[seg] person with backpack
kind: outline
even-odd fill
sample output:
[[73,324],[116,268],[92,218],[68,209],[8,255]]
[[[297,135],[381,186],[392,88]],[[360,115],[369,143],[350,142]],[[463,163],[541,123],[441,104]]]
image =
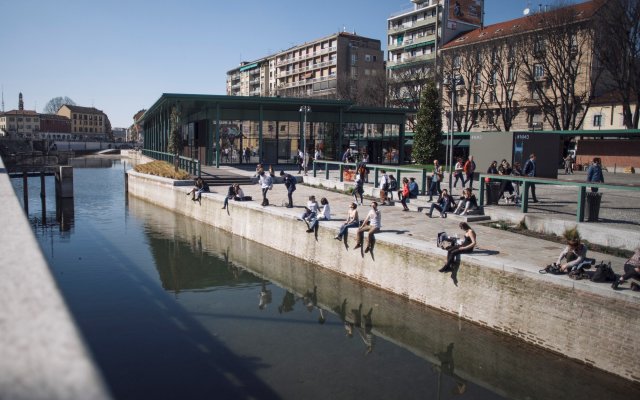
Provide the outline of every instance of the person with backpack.
[[463,167],[463,173],[464,171],[466,177],[466,181],[463,182],[463,187],[468,183],[469,183],[469,187],[472,191],[473,189],[473,182],[474,174],[476,167],[473,156],[469,156],[468,160],[465,163]]
[[[361,167],[355,177],[355,187],[353,193],[354,200],[356,204],[363,205],[364,181],[362,176],[363,170]],[[359,198],[359,203],[358,200],[358,196]]]
[[389,188],[389,179],[387,174],[385,170],[381,170],[380,173],[381,173],[380,184],[380,189],[379,198],[380,196],[381,205],[385,205],[387,200]]
[[293,204],[292,195],[296,188],[297,181],[295,177],[290,174],[284,172],[284,171],[280,171],[280,176],[284,178],[284,184],[287,190],[288,202],[286,206],[288,208],[293,208]]
[[389,189],[387,193],[387,199],[390,203],[393,199],[393,193],[398,190],[398,183],[394,176],[390,174],[388,175],[389,183]]
[[429,189],[429,202],[433,201],[434,194],[441,195],[442,191],[440,187],[444,176],[442,168],[437,159],[434,162],[434,168],[431,177],[431,183]]

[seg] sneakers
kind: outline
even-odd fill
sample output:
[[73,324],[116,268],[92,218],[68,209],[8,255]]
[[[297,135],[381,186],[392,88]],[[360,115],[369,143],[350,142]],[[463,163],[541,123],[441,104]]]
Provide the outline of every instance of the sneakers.
[[634,291],[640,291],[640,285],[635,282],[631,282],[630,287],[631,290]]
[[439,272],[443,273],[447,272],[451,272],[452,270],[450,266],[446,265],[437,271],[439,271]]
[[443,212],[439,215],[441,215],[441,218],[446,219],[447,217],[447,213],[445,212]]
[[361,243],[357,243],[354,248],[355,249],[357,249],[363,246],[362,245]]
[[366,253],[368,253],[370,251],[370,247],[368,246],[367,246],[364,251]]
[[338,236],[335,236],[334,239],[340,241],[342,241],[342,238]]
[[310,233],[314,231],[314,229],[312,228],[310,228],[305,231],[308,233]]
[[426,213],[426,215],[430,218],[432,218],[432,214],[430,213]]
[[616,279],[612,284],[612,286],[611,284],[612,289],[617,290],[619,290],[619,286],[621,282],[619,279]]

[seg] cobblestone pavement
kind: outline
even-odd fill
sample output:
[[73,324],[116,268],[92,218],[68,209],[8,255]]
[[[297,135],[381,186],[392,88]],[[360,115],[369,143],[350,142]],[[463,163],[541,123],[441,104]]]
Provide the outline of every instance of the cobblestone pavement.
[[[516,266],[536,273],[544,266],[556,260],[563,248],[564,244],[529,237],[477,224],[471,224],[478,236],[478,248],[472,257],[491,257],[490,262],[494,264]],[[401,207],[391,206],[382,206],[382,231],[380,237],[388,237],[395,241],[427,242],[435,244],[437,232],[445,231],[451,234],[462,233],[458,226],[460,220],[452,216],[444,219],[437,217],[430,219],[422,212],[403,212]],[[336,231],[346,217],[349,204],[353,201],[353,197],[346,194],[319,188],[298,184],[293,196],[294,200],[294,208],[286,208],[287,193],[284,185],[276,184],[268,194],[271,209],[286,215],[299,216],[302,212],[309,196],[314,195],[318,200],[323,197],[327,198],[331,207],[332,215],[331,221],[320,223],[321,229],[325,227]],[[622,272],[623,259],[589,251],[589,257],[612,262],[612,266],[618,273]],[[261,191],[258,184],[242,186],[246,196],[249,195],[259,202],[261,198]],[[253,171],[244,171],[229,167],[221,167],[229,172],[247,176],[253,175]],[[369,198],[364,205],[358,208],[361,218],[365,217],[373,198]],[[606,284],[587,281],[573,281],[577,284],[593,285],[608,288]],[[226,194],[227,187],[212,187],[213,191],[222,195]],[[566,276],[559,276],[539,275],[554,279],[572,281]],[[539,196],[545,205],[546,197],[546,190],[541,188]],[[640,293],[626,290],[623,292],[640,298]],[[305,235],[306,225],[300,221],[300,232]],[[352,248],[355,240],[353,235],[350,231],[349,242]],[[284,171],[297,176],[297,169]],[[233,201],[229,213],[233,218]],[[336,251],[348,251],[343,249],[336,247]],[[569,198],[571,194],[563,194]]]

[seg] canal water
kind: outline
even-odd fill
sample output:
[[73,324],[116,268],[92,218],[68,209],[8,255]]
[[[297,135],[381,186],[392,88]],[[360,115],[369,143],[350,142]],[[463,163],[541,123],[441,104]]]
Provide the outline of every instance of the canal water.
[[[56,205],[53,178],[46,178],[46,210],[41,209],[39,178],[29,179],[29,219],[54,276],[91,353],[116,399],[198,399],[202,398],[265,399],[553,399],[564,398],[617,399],[640,398],[639,386],[441,313],[360,284],[265,247],[131,197],[124,193],[124,163],[117,159],[101,158],[74,160],[74,200]],[[22,180],[14,179],[16,194],[22,202]]]

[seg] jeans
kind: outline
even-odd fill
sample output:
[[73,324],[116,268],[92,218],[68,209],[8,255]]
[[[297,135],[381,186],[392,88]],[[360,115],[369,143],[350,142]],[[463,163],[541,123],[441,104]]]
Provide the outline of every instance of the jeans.
[[[534,202],[537,202],[537,199],[535,191],[535,184],[530,184],[531,195]],[[528,196],[528,193],[525,193],[525,196]]]
[[291,187],[287,188],[288,203],[288,207],[293,207],[292,193],[296,190],[295,186],[289,186]]
[[354,227],[358,227],[359,223],[358,221],[352,221],[352,222],[347,224],[347,223],[344,224],[340,227],[339,232],[337,236],[340,240],[341,239],[348,233],[348,229]]
[[429,195],[431,200],[433,196],[433,195],[437,193],[439,195],[441,192],[440,183],[441,182],[436,179],[433,179],[430,186],[429,191]]
[[466,183],[469,183],[469,188],[472,189],[473,189],[473,173],[467,173],[466,176],[466,182],[463,183],[463,187]]
[[266,188],[262,188],[262,192],[263,202],[262,204],[266,204],[267,200],[267,193],[269,189],[267,186]]
[[627,281],[625,280],[631,279],[631,278],[640,280],[640,273],[639,273],[635,270],[635,266],[629,264],[625,264],[624,267],[624,271],[625,271],[624,275],[622,275],[621,279]]
[[313,218],[310,220],[309,227],[310,230],[315,229],[315,228],[320,220],[326,220],[326,218],[322,216],[318,218]]
[[430,217],[432,214],[434,209],[436,209],[442,214],[446,213],[448,211],[449,207],[449,201],[450,200],[446,199],[443,204],[439,203],[432,203],[430,208],[429,215]]
[[463,172],[456,172],[454,175],[455,179],[453,185],[455,188],[459,180],[460,181],[461,181],[462,186],[464,187],[465,181],[464,177],[462,173]]

